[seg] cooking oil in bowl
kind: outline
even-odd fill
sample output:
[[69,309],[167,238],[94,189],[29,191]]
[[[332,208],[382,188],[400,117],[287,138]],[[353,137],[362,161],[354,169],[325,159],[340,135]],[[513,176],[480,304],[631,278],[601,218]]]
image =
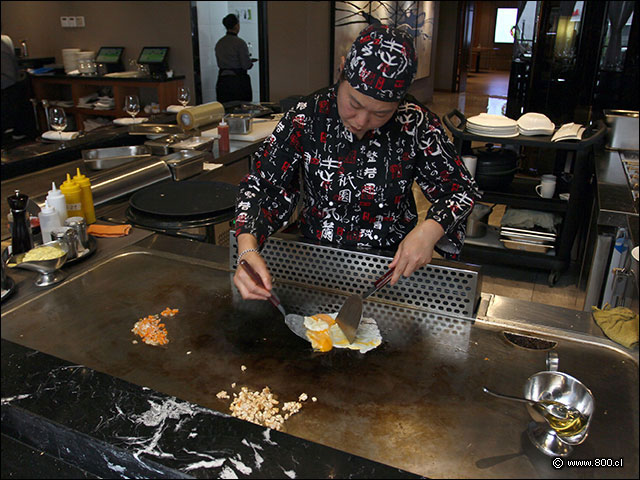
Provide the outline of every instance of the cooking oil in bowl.
[[[564,405],[558,402],[552,401],[540,401],[539,404],[534,404],[533,406],[538,412],[544,416],[548,423],[558,436],[563,438],[575,436],[584,430],[588,423],[588,419],[581,412],[572,409],[570,410],[564,409]],[[544,405],[551,405],[560,407],[565,410],[566,415],[556,416],[552,414],[546,408],[545,410]]]

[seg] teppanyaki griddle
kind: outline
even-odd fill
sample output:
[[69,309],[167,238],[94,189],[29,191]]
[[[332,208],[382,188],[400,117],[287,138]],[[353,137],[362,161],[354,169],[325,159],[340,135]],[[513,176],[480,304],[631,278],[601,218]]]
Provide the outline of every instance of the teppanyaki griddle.
[[130,199],[130,205],[133,210],[141,213],[164,217],[181,217],[210,216],[234,209],[238,191],[238,187],[227,183],[212,181],[184,181],[180,182],[169,182],[150,186],[135,193]]

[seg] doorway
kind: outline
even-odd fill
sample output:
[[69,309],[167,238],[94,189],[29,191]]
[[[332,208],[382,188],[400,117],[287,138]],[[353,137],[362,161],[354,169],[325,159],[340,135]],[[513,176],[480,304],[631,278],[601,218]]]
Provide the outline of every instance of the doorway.
[[237,36],[247,43],[250,57],[258,60],[248,72],[251,80],[252,92],[252,103],[258,103],[263,99],[261,94],[265,89],[264,81],[266,77],[265,48],[261,41],[263,27],[261,23],[264,9],[259,8],[259,1],[193,1],[192,6],[192,16],[191,23],[194,58],[194,76],[196,105],[216,101],[216,84],[218,76],[218,67],[215,54],[215,46],[218,40],[226,34],[226,30],[222,23],[222,19],[229,13],[235,13],[240,23],[240,30]]

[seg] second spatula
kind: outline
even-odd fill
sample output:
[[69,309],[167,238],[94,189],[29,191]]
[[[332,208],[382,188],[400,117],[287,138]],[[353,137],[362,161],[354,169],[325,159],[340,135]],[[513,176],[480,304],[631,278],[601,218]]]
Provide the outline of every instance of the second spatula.
[[362,296],[356,294],[349,297],[342,306],[336,318],[336,322],[351,345],[356,337],[356,333],[362,318],[363,304],[363,300],[367,298],[374,293],[383,287],[391,280],[394,269],[389,269],[386,273],[376,280],[371,288],[365,292]]

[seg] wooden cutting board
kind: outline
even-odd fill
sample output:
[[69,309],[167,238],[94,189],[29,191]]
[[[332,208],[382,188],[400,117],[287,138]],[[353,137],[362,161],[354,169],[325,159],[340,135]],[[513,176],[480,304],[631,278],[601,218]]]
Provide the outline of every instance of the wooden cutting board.
[[229,137],[232,140],[252,142],[263,139],[264,138],[271,134],[278,122],[277,120],[272,120],[270,121],[254,121],[252,125],[252,129],[250,133],[246,134],[230,134]]

